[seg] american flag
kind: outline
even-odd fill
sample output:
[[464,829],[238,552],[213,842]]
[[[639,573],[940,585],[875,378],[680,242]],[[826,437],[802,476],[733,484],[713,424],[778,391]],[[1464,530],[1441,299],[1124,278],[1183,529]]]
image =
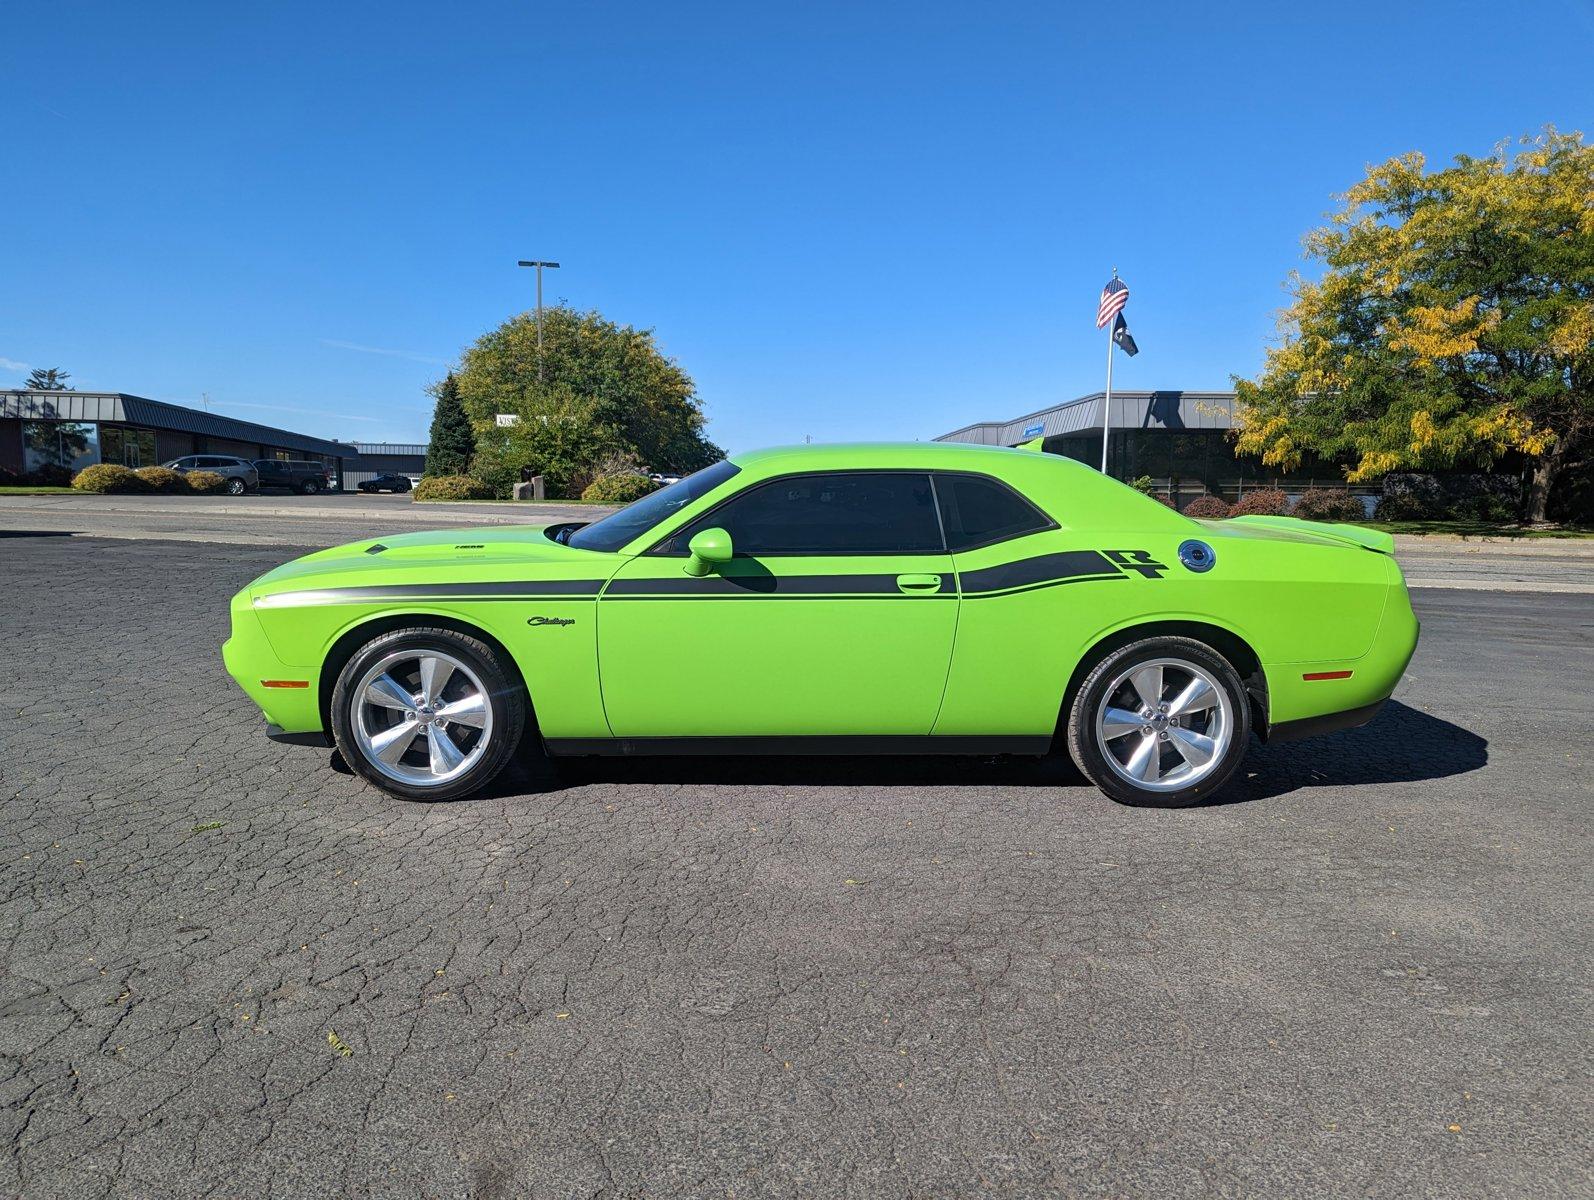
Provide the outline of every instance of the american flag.
[[1103,328],[1117,316],[1126,304],[1129,293],[1128,286],[1115,276],[1104,287],[1101,294],[1096,322],[1096,328]]

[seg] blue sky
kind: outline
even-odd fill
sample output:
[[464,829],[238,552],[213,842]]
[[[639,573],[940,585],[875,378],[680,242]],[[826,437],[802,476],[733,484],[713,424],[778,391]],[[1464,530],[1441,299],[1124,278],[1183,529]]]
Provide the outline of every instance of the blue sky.
[[714,438],[731,450],[800,439],[927,438],[976,419],[1006,418],[1101,387],[1105,345],[1092,323],[1097,293],[1115,265],[1133,289],[1127,315],[1143,353],[1119,364],[1116,383],[1127,388],[1220,388],[1258,366],[1304,233],[1369,163],[1414,148],[1442,160],[1551,123],[1593,133],[1594,4],[1581,0],[1513,4],[943,4],[279,4],[262,6],[96,3],[7,6],[0,31],[12,69],[0,94],[0,130],[10,174],[0,205],[0,386],[19,386],[24,365],[67,368],[79,387],[149,395],[331,437],[419,440],[431,413],[424,390],[477,334],[531,305],[532,279],[517,258],[559,259],[547,296],[648,328],[698,382]]

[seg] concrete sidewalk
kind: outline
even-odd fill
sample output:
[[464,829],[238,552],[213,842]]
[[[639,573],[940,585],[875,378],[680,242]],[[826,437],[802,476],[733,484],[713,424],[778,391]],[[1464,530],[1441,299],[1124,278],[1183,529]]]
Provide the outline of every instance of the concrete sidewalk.
[[0,533],[20,531],[79,534],[113,538],[248,545],[317,546],[432,529],[593,520],[613,510],[612,506],[551,502],[416,503],[407,495],[344,494],[307,496],[263,494],[230,497],[45,495],[41,496],[0,496]]

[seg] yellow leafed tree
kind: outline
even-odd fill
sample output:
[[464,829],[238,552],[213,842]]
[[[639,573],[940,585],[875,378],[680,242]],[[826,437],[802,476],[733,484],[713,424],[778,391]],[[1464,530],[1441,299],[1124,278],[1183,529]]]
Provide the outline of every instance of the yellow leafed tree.
[[1306,451],[1344,464],[1351,481],[1371,480],[1390,471],[1489,463],[1511,451],[1521,452],[1532,464],[1523,515],[1543,521],[1551,490],[1566,469],[1582,460],[1594,438],[1594,151],[1579,134],[1548,129],[1488,158],[1458,157],[1452,166],[1430,171],[1422,154],[1410,153],[1376,166],[1343,196],[1328,225],[1307,234],[1306,255],[1324,264],[1320,279],[1292,276],[1280,337],[1256,380],[1236,379],[1241,426],[1236,447],[1284,470],[1296,466]]

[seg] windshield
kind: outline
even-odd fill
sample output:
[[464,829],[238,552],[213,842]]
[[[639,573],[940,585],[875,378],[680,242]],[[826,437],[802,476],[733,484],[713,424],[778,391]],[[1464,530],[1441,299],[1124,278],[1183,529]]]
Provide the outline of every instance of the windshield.
[[611,552],[616,551],[676,512],[697,500],[739,471],[730,461],[721,461],[637,500],[616,512],[576,530],[565,539],[567,545],[581,549]]

